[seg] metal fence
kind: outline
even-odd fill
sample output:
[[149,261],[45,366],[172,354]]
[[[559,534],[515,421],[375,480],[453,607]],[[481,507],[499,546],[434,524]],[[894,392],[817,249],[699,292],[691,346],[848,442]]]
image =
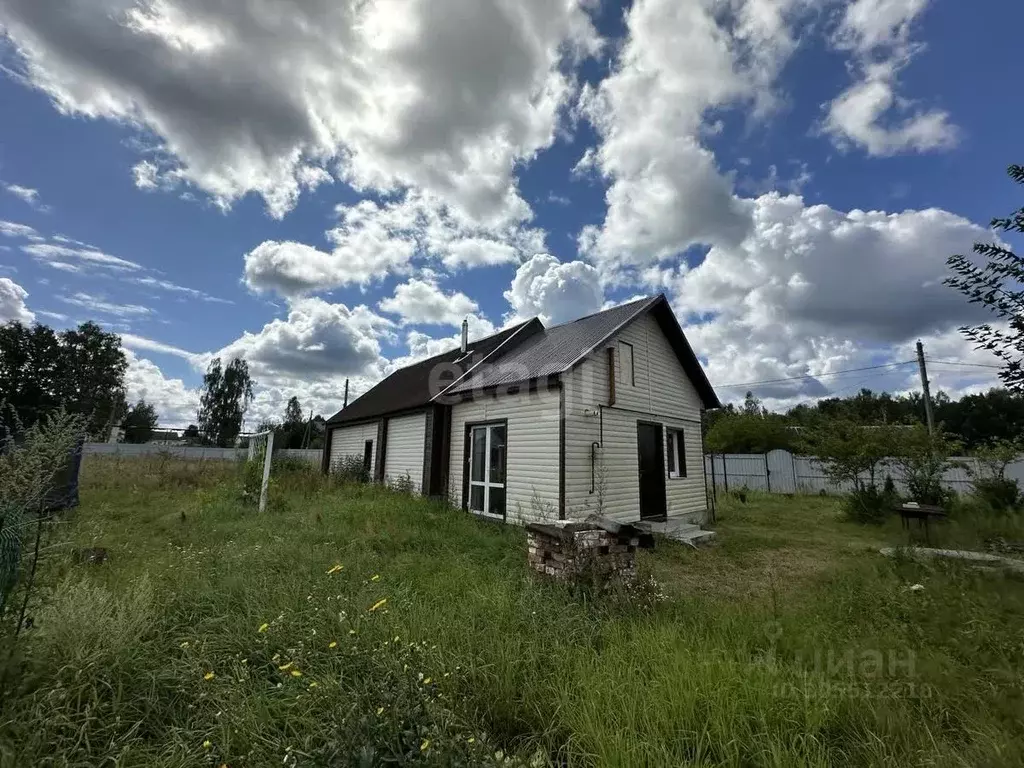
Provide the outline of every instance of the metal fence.
[[[763,454],[710,454],[705,456],[705,470],[708,483],[721,490],[736,490],[742,488],[779,493],[842,493],[852,490],[850,484],[837,485],[829,481],[817,457],[797,456],[782,449]],[[152,443],[142,444],[112,443],[86,443],[84,453],[88,455],[112,455],[127,457],[162,454],[189,460],[239,460],[246,457],[248,449],[164,445]],[[969,492],[972,487],[968,468],[977,468],[977,460],[968,456],[951,459],[957,464],[946,471],[943,480],[945,487],[958,492]],[[275,458],[294,458],[320,465],[322,449],[281,449],[273,451]],[[888,466],[881,470],[875,481],[884,484],[886,476],[891,476],[898,490],[906,493],[906,486],[899,468]],[[1018,480],[1024,487],[1024,457],[1007,467],[1006,477]]]
[[[742,488],[779,493],[843,493],[852,490],[851,483],[835,484],[827,478],[818,458],[794,455],[782,449],[763,454],[711,454],[705,456],[705,469],[708,480],[718,490],[736,490]],[[970,457],[955,457],[950,460],[956,464],[944,472],[943,486],[959,493],[969,492],[972,488],[970,471],[978,468],[978,460]],[[886,464],[876,476],[876,482],[884,484],[886,477],[891,477],[898,491],[905,493],[907,489],[900,468]],[[1007,467],[1006,476],[1024,484],[1024,456]]]
[[[84,455],[111,455],[123,457],[136,457],[148,455],[166,455],[187,460],[240,460],[247,457],[247,448],[223,448],[200,446],[167,445],[155,443],[134,444],[122,443],[86,443],[84,447]],[[323,452],[319,449],[279,449],[274,451],[274,458],[290,458],[302,460],[318,465]]]

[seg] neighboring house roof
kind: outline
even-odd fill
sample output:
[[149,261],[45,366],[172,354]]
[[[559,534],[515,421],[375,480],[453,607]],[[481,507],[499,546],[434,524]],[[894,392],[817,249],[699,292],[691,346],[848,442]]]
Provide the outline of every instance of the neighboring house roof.
[[543,330],[543,325],[535,318],[482,339],[469,342],[468,355],[464,356],[459,347],[400,369],[391,374],[329,419],[326,423],[331,426],[365,420],[429,405],[434,394],[431,390],[431,373],[437,365],[445,365],[448,372],[458,374],[447,381],[453,382],[496,352],[501,352],[520,343],[532,334]]
[[656,318],[706,408],[720,408],[721,404],[683,333],[663,294],[634,301],[548,329],[536,318],[470,344],[470,356],[464,360],[460,348],[425,360],[396,371],[327,421],[332,426],[375,418],[428,405],[442,393],[431,392],[431,372],[438,364],[446,364],[461,372],[444,391],[444,395],[459,395],[475,390],[514,384],[561,374],[572,369],[588,355],[605,344],[628,324],[649,312]]
[[630,323],[649,312],[656,318],[706,408],[720,408],[721,403],[710,384],[698,359],[686,339],[665,297],[661,294],[630,302],[571,322],[549,328],[530,337],[512,351],[495,357],[447,390],[445,394],[463,394],[474,390],[509,385],[568,372],[595,350],[601,347]]

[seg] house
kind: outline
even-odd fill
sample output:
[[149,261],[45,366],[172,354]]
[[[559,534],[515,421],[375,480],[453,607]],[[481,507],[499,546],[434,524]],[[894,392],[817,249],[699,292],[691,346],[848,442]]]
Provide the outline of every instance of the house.
[[536,318],[471,343],[463,325],[462,347],[396,371],[327,421],[324,471],[345,457],[356,457],[377,482],[392,483],[407,476],[418,493],[450,499],[456,505],[483,516],[517,523],[584,518],[595,513],[621,521],[684,517],[688,522],[703,523],[708,507],[701,434],[701,410],[721,405],[663,294],[631,302],[549,329]]

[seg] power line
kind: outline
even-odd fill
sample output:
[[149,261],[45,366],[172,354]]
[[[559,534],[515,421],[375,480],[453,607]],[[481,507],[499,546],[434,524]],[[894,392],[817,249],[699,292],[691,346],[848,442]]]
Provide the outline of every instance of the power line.
[[926,358],[927,362],[940,364],[961,366],[978,367],[982,368],[1001,369],[1004,367],[1000,365],[990,364],[971,363],[963,361],[956,361],[938,360],[930,358]]
[[856,368],[820,374],[807,374],[790,377],[721,385],[716,385],[718,389],[733,388],[791,381],[805,379],[818,379],[836,376],[863,371],[887,369],[891,369],[912,363],[916,363],[916,360],[907,360],[902,362]]

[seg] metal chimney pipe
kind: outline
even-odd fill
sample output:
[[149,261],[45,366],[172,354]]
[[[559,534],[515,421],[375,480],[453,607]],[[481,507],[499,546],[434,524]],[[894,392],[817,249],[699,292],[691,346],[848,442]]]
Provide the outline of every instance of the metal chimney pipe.
[[462,328],[461,347],[461,351],[463,355],[467,353],[468,347],[468,318],[463,320]]

